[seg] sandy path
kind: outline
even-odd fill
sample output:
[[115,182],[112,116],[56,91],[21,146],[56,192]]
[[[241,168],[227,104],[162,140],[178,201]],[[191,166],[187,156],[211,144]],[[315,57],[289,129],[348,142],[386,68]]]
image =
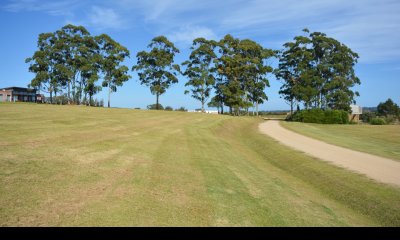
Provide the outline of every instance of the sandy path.
[[377,156],[352,150],[336,146],[298,134],[280,126],[279,121],[267,121],[259,125],[259,130],[263,133],[288,146],[320,159],[327,161],[334,164],[366,175],[371,178],[384,183],[394,184],[400,187],[400,163],[390,159]]

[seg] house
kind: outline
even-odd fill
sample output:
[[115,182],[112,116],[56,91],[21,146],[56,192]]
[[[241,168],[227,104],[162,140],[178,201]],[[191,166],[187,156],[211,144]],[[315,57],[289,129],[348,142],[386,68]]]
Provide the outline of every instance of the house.
[[37,94],[37,90],[29,88],[13,87],[10,87],[6,88],[0,89],[0,102],[43,102],[44,100],[44,95],[40,94]]
[[[218,111],[214,110],[205,110],[205,113],[210,114],[218,114]],[[197,109],[195,110],[190,110],[187,112],[194,112],[201,113],[202,112],[201,109]]]
[[361,107],[357,105],[350,105],[351,109],[351,114],[349,115],[349,119],[350,121],[359,122],[360,118],[360,116],[362,113],[362,107]]

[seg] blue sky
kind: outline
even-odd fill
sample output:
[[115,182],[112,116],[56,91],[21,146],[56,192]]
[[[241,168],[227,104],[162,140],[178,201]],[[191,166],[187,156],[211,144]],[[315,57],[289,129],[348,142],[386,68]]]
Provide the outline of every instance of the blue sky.
[[[306,27],[313,31],[320,31],[344,43],[361,56],[356,67],[356,72],[363,84],[355,89],[361,93],[356,102],[363,106],[374,106],[390,97],[396,102],[400,104],[400,0],[333,0],[329,1],[313,0],[228,0],[224,1],[206,0],[109,0],[1,0],[0,5],[0,26],[2,35],[0,39],[0,87],[15,86],[26,86],[33,77],[24,61],[35,52],[38,34],[45,32],[53,32],[69,23],[85,26],[94,36],[105,32],[130,50],[132,56],[125,63],[129,68],[136,63],[136,53],[145,49],[152,38],[159,35],[165,35],[182,51],[176,58],[177,64],[185,61],[189,54],[189,48],[193,39],[199,37],[218,40],[228,33],[239,38],[249,38],[258,42],[266,48],[280,49],[283,43],[290,41]],[[115,107],[144,107],[155,102],[155,98],[146,87],[140,85],[136,73],[131,73],[132,79],[111,96],[111,105]],[[169,105],[175,108],[183,106],[189,109],[199,108],[200,103],[184,94],[186,78],[180,77],[180,83],[171,87],[161,98],[161,103],[165,106]],[[270,100],[261,106],[262,110],[288,109],[286,103],[279,97],[278,92],[281,84],[270,74],[271,87],[265,90]],[[102,93],[96,96],[106,101],[106,94]],[[271,60],[271,64],[276,65],[277,60]]]

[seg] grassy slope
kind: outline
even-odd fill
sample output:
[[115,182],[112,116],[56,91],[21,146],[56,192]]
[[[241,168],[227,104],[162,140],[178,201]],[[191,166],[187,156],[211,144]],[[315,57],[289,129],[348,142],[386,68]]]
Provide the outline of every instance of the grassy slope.
[[188,226],[326,226],[389,225],[400,226],[400,189],[373,182],[366,178],[313,159],[283,146],[256,131],[259,120],[252,118],[238,118],[190,113],[144,111],[61,106],[0,104],[0,157],[0,225],[8,226],[33,225],[68,226],[72,225],[133,226],[166,226],[171,225]]
[[282,122],[282,126],[286,128],[304,135],[333,144],[344,147],[381,156],[400,161],[400,125],[386,125],[382,126],[366,125],[335,125],[313,124],[290,122]]

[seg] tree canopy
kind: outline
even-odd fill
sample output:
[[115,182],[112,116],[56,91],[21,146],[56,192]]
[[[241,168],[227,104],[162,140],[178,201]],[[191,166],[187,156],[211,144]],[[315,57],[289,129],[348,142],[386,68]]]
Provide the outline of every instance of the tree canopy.
[[269,82],[265,75],[274,69],[265,62],[276,54],[272,49],[265,49],[257,43],[248,39],[241,40],[227,34],[223,39],[218,42],[219,56],[215,61],[218,77],[217,76],[216,90],[217,96],[214,100],[220,100],[222,104],[228,106],[232,114],[239,115],[240,109],[245,109],[248,113],[248,108],[255,105],[258,109],[258,104],[268,99],[264,91],[266,87],[269,87]]
[[394,103],[392,99],[389,98],[387,101],[383,102],[380,103],[377,107],[377,111],[380,116],[387,116],[391,115],[398,116],[400,115],[400,110],[399,106],[395,103]]
[[[216,57],[214,50],[216,46],[216,41],[209,41],[203,38],[198,38],[193,41],[192,51],[188,60],[181,64],[187,68],[183,73],[183,75],[188,77],[188,82],[184,85],[191,88],[190,92],[193,94],[191,96],[201,102],[201,108],[202,112],[206,112],[204,106],[206,102],[210,96],[212,90],[215,83],[215,76],[214,78],[215,68],[213,63]],[[185,95],[189,93],[189,91],[185,91]]]
[[149,87],[152,94],[156,96],[156,106],[159,107],[159,96],[165,93],[168,88],[173,84],[179,83],[177,76],[180,72],[180,68],[178,64],[173,64],[175,55],[180,51],[164,36],[159,36],[152,39],[151,43],[147,47],[152,49],[148,52],[144,51],[137,53],[137,65],[133,66],[132,71],[137,71],[138,73],[140,83]]
[[[66,91],[68,103],[83,104],[81,103],[89,104],[92,100],[92,96],[101,91],[101,86],[96,84],[99,79],[103,78],[103,86],[115,92],[117,86],[122,86],[123,82],[127,81],[130,77],[127,73],[129,69],[121,63],[129,56],[129,51],[110,37],[104,34],[97,36],[91,36],[89,32],[82,26],[76,26],[69,24],[53,33],[43,33],[39,35],[38,44],[38,49],[32,56],[25,61],[30,64],[29,71],[34,73],[35,77],[31,81],[30,86],[50,93],[51,103],[53,92],[55,96]],[[110,99],[107,104],[110,106]]]
[[[185,94],[189,94],[201,103],[202,112],[205,112],[205,105],[218,108],[219,113],[224,113],[224,107],[228,107],[231,115],[249,114],[249,108],[253,108],[253,114],[258,114],[258,106],[268,100],[266,89],[270,86],[268,74],[273,73],[282,84],[279,92],[283,99],[290,104],[292,113],[296,104],[298,109],[301,103],[307,110],[311,108],[341,110],[349,111],[359,93],[352,88],[362,83],[356,75],[354,67],[360,56],[345,45],[321,32],[311,32],[307,29],[303,29],[304,34],[283,45],[284,49],[280,51],[265,48],[253,40],[236,38],[229,34],[218,41],[201,38],[194,39],[189,57],[181,65],[175,64],[175,57],[181,51],[163,35],[153,38],[148,46],[149,51],[141,51],[136,54],[137,62],[131,69],[138,74],[140,84],[147,86],[156,98],[155,108],[160,108],[159,97],[173,85],[178,83],[179,74],[187,78]],[[108,89],[108,107],[110,107],[111,94],[131,78],[128,67],[122,64],[130,55],[129,50],[106,34],[93,37],[85,27],[68,24],[55,32],[39,34],[38,49],[26,62],[30,64],[29,71],[36,74],[29,85],[43,91],[50,93],[50,98],[61,94],[68,99],[68,103],[85,104],[92,101],[92,97],[101,91],[103,87]],[[279,61],[277,69],[273,69],[270,61],[277,57]]]
[[293,42],[284,43],[284,50],[280,53],[279,60],[279,66],[275,73],[277,78],[283,81],[280,93],[286,101],[290,102],[292,111],[294,102],[302,102],[306,108],[334,109],[350,111],[350,104],[354,103],[355,96],[359,96],[359,93],[352,90],[353,86],[361,84],[360,80],[355,74],[354,67],[359,57],[358,55],[345,45],[334,39],[326,36],[326,34],[318,32],[309,33],[309,29],[304,29],[305,36],[296,36]]

